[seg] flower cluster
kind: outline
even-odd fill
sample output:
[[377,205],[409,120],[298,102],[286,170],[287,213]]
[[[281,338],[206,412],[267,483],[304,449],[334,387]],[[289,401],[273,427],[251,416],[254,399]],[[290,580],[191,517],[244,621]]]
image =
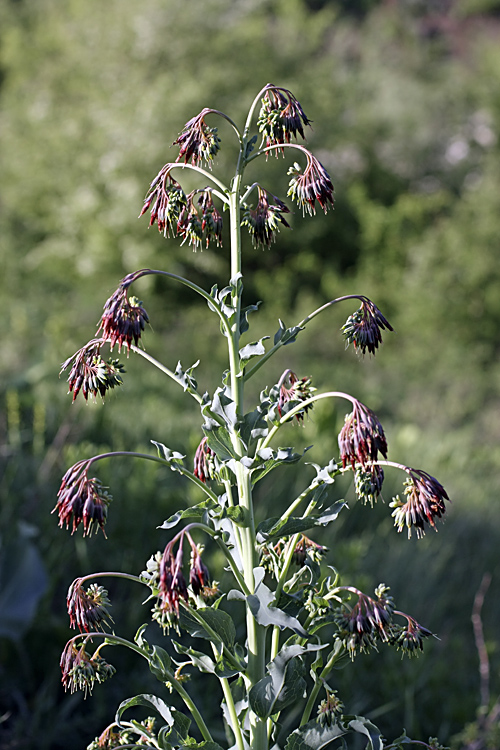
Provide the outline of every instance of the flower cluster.
[[416,620],[403,612],[395,611],[394,614],[406,618],[407,622],[406,626],[393,625],[390,639],[390,643],[406,654],[410,657],[416,655],[418,651],[423,651],[423,643],[424,639],[433,636],[432,632],[418,623]]
[[381,491],[384,479],[384,472],[381,466],[377,464],[372,464],[365,469],[357,467],[355,471],[354,482],[355,491],[358,498],[365,504],[369,503],[373,507],[377,500],[381,495]]
[[[111,750],[111,748],[116,748],[125,746],[132,747],[158,747],[158,740],[155,730],[156,719],[152,717],[148,717],[140,722],[135,721],[133,726],[127,726],[124,728],[120,725],[114,723],[108,726],[93,742],[88,745],[87,750]],[[153,741],[154,745],[148,745],[146,738]]]
[[108,620],[113,621],[108,610],[110,603],[106,589],[94,583],[85,591],[82,586],[82,579],[78,578],[73,582],[68,591],[67,600],[67,606],[71,627],[78,627],[81,632],[88,632],[98,630],[96,629],[104,630],[103,624],[109,625]]
[[180,152],[177,161],[184,159],[184,163],[191,161],[192,165],[197,165],[204,160],[209,167],[214,157],[220,149],[220,139],[217,134],[218,132],[217,128],[211,128],[206,125],[204,118],[215,110],[205,108],[198,115],[187,122],[184,127],[181,133],[174,143],[174,145],[180,145]]
[[[218,247],[222,245],[222,217],[213,203],[211,189],[207,188],[203,190],[196,190],[186,195],[186,203],[179,214],[176,230],[177,235],[183,239],[183,243],[187,241],[192,247],[195,252],[199,246],[202,250],[204,244],[207,249],[213,238]],[[201,193],[197,202],[200,210],[196,207],[194,197]]]
[[362,298],[360,308],[351,315],[341,329],[346,341],[346,347],[352,343],[356,351],[358,351],[364,356],[367,349],[369,353],[374,354],[379,345],[382,341],[381,331],[385,329],[392,331],[394,330],[387,320],[373,302],[367,298]]
[[96,477],[89,478],[88,473],[92,460],[88,459],[77,463],[68,470],[63,477],[57,497],[57,502],[53,512],[58,511],[59,526],[68,528],[72,524],[72,534],[83,522],[84,536],[92,534],[94,528],[100,527],[104,533],[104,526],[106,522],[108,506],[112,500],[112,496]]
[[376,599],[368,596],[352,587],[344,587],[348,591],[356,595],[359,599],[352,608],[345,604],[335,611],[335,620],[340,632],[339,637],[343,640],[352,659],[358,651],[364,653],[369,652],[372,648],[376,648],[377,641],[388,642],[390,638],[392,617],[394,610],[394,603],[392,597],[388,595],[389,588],[382,584],[375,591]]
[[108,390],[121,385],[123,381],[121,375],[126,371],[117,358],[104,361],[100,353],[103,339],[94,339],[87,344],[62,364],[60,374],[71,365],[68,381],[69,385],[69,393],[73,393],[73,403],[81,390],[86,401],[90,395],[96,398],[98,394],[103,398]]
[[287,195],[291,197],[302,209],[304,215],[306,211],[311,215],[315,214],[316,210],[315,204],[316,200],[326,214],[330,203],[333,207],[334,201],[333,197],[334,189],[330,177],[325,169],[316,157],[306,150],[307,165],[303,173],[300,166],[296,161],[288,171],[288,175],[292,176],[290,181]]
[[288,208],[280,199],[273,195],[272,197],[273,203],[269,202],[268,192],[258,185],[258,198],[257,207],[253,209],[247,207],[244,212],[241,225],[247,227],[252,238],[253,244],[257,246],[269,247],[276,238],[276,233],[279,232],[280,224],[288,228],[291,227],[282,214],[290,212]]
[[112,676],[116,672],[115,668],[98,655],[98,651],[92,656],[87,654],[84,641],[80,646],[77,646],[74,640],[70,640],[66,646],[61,656],[60,665],[62,673],[62,682],[66,691],[69,688],[72,693],[78,690],[84,691],[85,695],[89,692],[91,693],[95,682],[101,683]]
[[134,296],[128,297],[128,289],[132,282],[139,278],[136,272],[125,277],[118,288],[105,303],[103,314],[100,321],[97,333],[102,332],[103,341],[108,341],[112,350],[117,343],[120,352],[123,345],[129,349],[133,343],[137,346],[145,328],[145,324],[149,322],[149,317],[140,300]]
[[267,147],[278,146],[283,143],[290,143],[292,137],[297,138],[298,133],[304,139],[304,127],[312,124],[305,114],[299,102],[291,92],[283,88],[279,88],[269,84],[262,99],[262,104],[257,123],[259,130],[262,134],[262,146]]
[[322,726],[332,726],[336,721],[338,717],[342,713],[344,706],[343,702],[337,697],[337,691],[329,691],[327,688],[327,698],[322,701],[318,707],[317,721]]
[[436,529],[435,518],[440,519],[446,511],[445,502],[449,497],[443,486],[433,477],[424,471],[405,467],[409,475],[405,482],[404,502],[397,495],[389,505],[394,509],[392,514],[395,524],[400,532],[406,527],[408,528],[408,536],[411,537],[412,529],[415,528],[418,539],[424,536],[427,524]]
[[343,468],[349,462],[354,470],[357,461],[365,469],[367,462],[376,462],[379,452],[385,459],[387,455],[387,443],[381,423],[373,412],[357,400],[353,400],[353,411],[345,417],[345,422],[339,435],[338,440]]
[[166,237],[177,235],[177,226],[181,212],[186,204],[186,196],[180,184],[173,179],[170,174],[171,164],[167,164],[158,173],[151,183],[140,214],[142,217],[150,208],[150,228],[156,222],[159,231]]
[[[311,377],[306,377],[299,379],[295,373],[288,369],[282,375],[278,384],[278,399],[277,408],[280,418],[299,404],[306,401],[311,398],[316,389],[312,386]],[[299,422],[303,421],[305,414],[312,408],[312,404],[306,404],[303,409],[299,411],[294,415],[295,419]]]
[[214,451],[208,446],[208,442],[205,436],[201,441],[195,453],[194,462],[194,474],[201,482],[205,483],[209,480],[216,478],[216,466],[215,461],[216,455]]

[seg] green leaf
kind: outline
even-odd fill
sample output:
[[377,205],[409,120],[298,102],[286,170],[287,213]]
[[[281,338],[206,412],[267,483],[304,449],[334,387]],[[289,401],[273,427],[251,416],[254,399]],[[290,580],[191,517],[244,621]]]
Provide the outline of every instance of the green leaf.
[[125,700],[119,705],[115,718],[115,722],[120,726],[120,720],[125,710],[131,707],[140,705],[141,706],[153,707],[162,717],[167,724],[171,727],[174,723],[173,709],[172,709],[160,698],[151,694],[141,694]]
[[304,678],[305,668],[299,656],[308,651],[308,648],[295,645],[283,647],[272,662],[267,665],[267,675],[252,687],[249,694],[250,706],[255,713],[262,719],[266,719],[270,716],[280,711],[288,705],[303,697],[306,686]]
[[173,451],[166,447],[163,443],[152,440],[151,439],[151,443],[156,446],[158,453],[159,457],[163,459],[169,463],[170,467],[173,471],[178,471],[182,468],[185,468],[183,462],[186,456],[176,451]]
[[262,342],[270,338],[269,336],[265,336],[258,341],[250,343],[245,346],[239,350],[239,357],[241,361],[247,361],[252,358],[256,356],[262,356],[265,352],[265,348]]
[[156,528],[167,529],[175,527],[180,521],[187,518],[192,519],[203,519],[206,512],[218,508],[219,506],[215,501],[208,497],[207,499],[194,506],[185,509],[174,514],[161,525]]
[[344,735],[349,731],[342,726],[335,724],[331,726],[321,726],[316,720],[312,720],[289,735],[287,742],[285,746],[285,750],[320,750],[328,745],[336,739]]
[[364,717],[360,716],[344,716],[343,721],[344,727],[347,723],[348,728],[356,732],[363,734],[369,738],[369,746],[374,750],[383,750],[383,742],[381,734],[378,728],[370,721]]
[[[250,610],[258,623],[264,626],[276,625],[282,629],[288,628],[297,634],[303,637],[308,635],[298,620],[294,617],[289,616],[283,611],[276,607],[270,606],[274,599],[274,594],[261,580],[255,589],[255,593],[247,597],[247,602]],[[256,568],[255,572],[262,569]]]
[[232,618],[225,612],[219,609],[212,608],[206,608],[198,609],[197,613],[207,624],[212,630],[216,632],[226,647],[232,650],[234,647],[236,636],[236,629]]
[[171,660],[169,655],[163,648],[153,644],[151,656],[149,658],[149,666],[150,670],[157,679],[162,682],[168,682],[172,677],[171,664]]
[[314,514],[304,517],[289,517],[284,519],[274,518],[269,518],[259,524],[257,531],[257,542],[262,543],[271,539],[276,539],[291,536],[297,533],[301,533],[317,526],[325,526],[334,521],[338,516],[342,508],[346,506],[346,502],[343,499],[335,503],[318,514]]
[[202,672],[215,674],[216,669],[216,665],[212,658],[202,652],[200,652],[190,647],[186,647],[179,643],[172,640],[172,644],[177,652],[190,658],[192,664],[198,668]]
[[280,318],[279,323],[279,328],[274,337],[274,345],[280,343],[283,345],[294,343],[299,332],[305,329],[304,327],[294,326],[290,328],[286,328],[286,326]]
[[252,465],[252,479],[253,485],[278,466],[282,464],[286,464],[295,463],[300,460],[308,449],[307,447],[302,454],[294,453],[292,448],[287,447],[276,450],[268,448],[258,451]]
[[173,746],[183,746],[188,738],[189,734],[189,730],[191,723],[191,719],[181,712],[175,709],[171,709],[174,720],[173,726],[165,726],[161,728],[158,734],[158,741],[161,748],[167,748]]
[[180,360],[178,363],[175,372],[176,377],[182,386],[184,390],[193,393],[197,393],[197,382],[192,375],[193,370],[198,366],[199,360],[184,372]]
[[258,311],[259,305],[262,303],[259,300],[256,304],[252,305],[242,308],[240,315],[240,335],[244,334],[249,328],[248,315],[249,313]]

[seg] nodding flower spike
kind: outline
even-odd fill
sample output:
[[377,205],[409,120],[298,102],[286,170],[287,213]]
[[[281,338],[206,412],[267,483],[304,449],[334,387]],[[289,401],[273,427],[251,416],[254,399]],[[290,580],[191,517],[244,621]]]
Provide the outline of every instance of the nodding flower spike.
[[346,416],[344,425],[339,435],[338,440],[343,468],[349,462],[354,470],[358,462],[364,469],[367,464],[377,461],[379,453],[385,458],[387,457],[387,443],[382,425],[374,413],[358,401],[354,400],[352,413]]
[[205,116],[216,111],[206,108],[186,123],[181,133],[173,144],[181,146],[177,161],[184,160],[184,164],[190,161],[193,165],[197,165],[203,161],[210,167],[214,158],[220,149],[220,139],[217,134],[218,132],[217,128],[210,128],[204,121]]
[[86,401],[90,394],[95,399],[99,394],[103,399],[107,391],[123,384],[121,375],[126,371],[117,359],[103,360],[100,351],[103,339],[94,339],[65,361],[61,367],[61,374],[71,365],[68,378],[69,388],[69,393],[73,393],[73,403],[81,391]]
[[124,345],[129,351],[133,342],[137,346],[147,323],[149,323],[149,317],[140,300],[134,296],[128,297],[128,291],[131,281],[126,277],[117,289],[106,302],[104,306],[104,311],[98,327],[97,333],[102,332],[102,340],[109,342],[111,350],[117,343],[119,352]]
[[306,211],[311,215],[316,214],[316,200],[326,215],[329,205],[334,206],[334,201],[333,197],[334,189],[330,177],[325,169],[318,159],[306,150],[307,164],[303,173],[298,163],[296,163],[288,170],[288,175],[292,175],[289,185],[288,195],[301,207],[304,215]]
[[377,349],[382,342],[382,338],[381,331],[385,329],[391,331],[395,331],[373,302],[367,298],[362,298],[360,308],[348,318],[342,329],[346,342],[346,347],[352,343],[356,351],[365,356],[366,351],[374,355]]
[[407,468],[408,476],[405,482],[404,494],[405,498],[404,502],[397,495],[389,505],[394,509],[392,515],[400,533],[406,526],[408,530],[408,536],[411,537],[412,529],[416,531],[417,538],[424,537],[427,525],[436,529],[435,520],[441,518],[446,512],[445,501],[449,501],[448,494],[442,485],[433,477],[424,471]]
[[[259,130],[262,134],[262,147],[278,146],[282,143],[288,143],[299,135],[304,139],[304,126],[308,126],[312,123],[305,114],[299,102],[289,90],[269,84],[262,99],[262,104],[257,123]],[[280,149],[276,149],[276,156]]]
[[258,201],[255,209],[249,208],[245,209],[241,223],[242,226],[247,226],[252,239],[253,245],[258,246],[269,247],[276,238],[276,234],[279,232],[280,224],[288,228],[291,227],[282,214],[290,212],[287,206],[279,199],[275,196],[271,196],[272,203],[269,202],[268,192],[258,185]]
[[83,460],[71,467],[64,475],[58,492],[56,505],[52,512],[58,511],[59,521],[59,526],[68,528],[72,525],[72,535],[82,522],[84,530],[84,536],[90,536],[94,529],[101,528],[105,536],[104,528],[107,518],[108,506],[112,500],[112,496],[96,477],[89,478],[88,473],[92,460]]

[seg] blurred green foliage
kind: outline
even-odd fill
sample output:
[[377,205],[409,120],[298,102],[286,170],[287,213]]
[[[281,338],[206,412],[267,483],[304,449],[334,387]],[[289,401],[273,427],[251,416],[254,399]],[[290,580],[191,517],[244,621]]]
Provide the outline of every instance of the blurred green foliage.
[[[195,254],[136,220],[148,184],[161,166],[177,154],[169,147],[187,120],[207,105],[241,119],[257,89],[269,81],[292,89],[315,124],[308,144],[333,176],[337,197],[335,213],[312,221],[296,216],[269,252],[245,247],[247,302],[265,302],[252,321],[251,338],[274,333],[279,316],[290,326],[319,305],[340,294],[363,293],[374,299],[395,328],[376,360],[358,361],[335,333],[352,309],[334,309],[314,322],[257,375],[255,392],[275,382],[286,366],[314,378],[316,385],[348,390],[376,411],[385,426],[392,458],[426,469],[444,483],[454,502],[445,527],[415,545],[395,534],[387,507],[353,509],[338,524],[334,539],[317,539],[332,548],[335,564],[361,587],[389,583],[399,604],[440,636],[419,661],[396,663],[386,653],[357,659],[354,669],[339,673],[339,691],[348,711],[373,717],[389,737],[405,726],[411,736],[439,735],[444,742],[474,719],[479,699],[479,673],[469,614],[484,571],[494,576],[482,615],[491,662],[492,699],[500,693],[498,639],[500,514],[496,506],[500,488],[500,265],[497,258],[500,233],[500,25],[497,2],[257,0],[204,0],[203,4],[164,0],[67,0],[6,0],[0,6],[0,141],[3,183],[0,210],[0,295],[3,315],[0,384],[0,746],[14,750],[83,747],[106,725],[124,694],[119,675],[84,704],[79,695],[65,697],[59,685],[58,659],[69,633],[64,603],[67,587],[76,576],[107,568],[137,571],[167,538],[155,528],[176,508],[194,500],[194,494],[171,473],[124,459],[102,465],[99,475],[114,493],[107,536],[84,541],[59,530],[51,511],[62,473],[76,460],[107,449],[150,450],[150,438],[192,456],[200,437],[197,406],[136,357],[127,360],[125,384],[105,406],[72,404],[57,376],[60,363],[92,337],[103,304],[124,274],[147,265],[185,275],[207,288],[228,278],[228,258],[221,249]],[[201,358],[196,374],[202,390],[217,386],[225,352],[216,325],[188,291],[149,277],[137,285],[154,326],[145,341],[149,351],[173,368],[180,357],[185,368]],[[326,461],[337,453],[336,436],[344,413],[320,404],[303,430],[291,434],[297,447],[315,443],[313,461]],[[131,636],[144,617],[137,613],[141,593],[122,586],[110,590],[119,631]],[[120,654],[114,662],[126,675],[126,694],[156,689],[134,660]],[[292,494],[296,479],[292,468],[264,486],[262,506]],[[272,159],[261,167],[271,191],[284,198],[288,161]],[[231,129],[220,125],[223,149],[214,169],[224,171],[233,157]],[[338,488],[354,503],[352,489]]]

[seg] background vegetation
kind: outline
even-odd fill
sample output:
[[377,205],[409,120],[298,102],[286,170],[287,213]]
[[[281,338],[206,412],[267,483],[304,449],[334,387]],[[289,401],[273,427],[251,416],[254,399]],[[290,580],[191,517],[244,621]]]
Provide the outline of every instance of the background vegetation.
[[[167,0],[5,0],[0,6],[0,140],[3,186],[0,208],[0,294],[3,320],[0,377],[0,747],[14,750],[83,747],[107,724],[121,698],[156,687],[136,662],[118,654],[113,661],[121,672],[88,700],[62,694],[57,660],[69,634],[64,595],[74,576],[105,569],[138,570],[166,540],[155,528],[177,506],[193,499],[183,483],[153,467],[123,461],[103,466],[100,475],[114,493],[107,537],[84,541],[58,530],[52,509],[62,473],[77,459],[105,449],[147,449],[151,437],[191,456],[200,438],[197,407],[140,361],[129,358],[125,385],[105,406],[72,404],[57,376],[61,362],[90,338],[104,302],[125,273],[148,265],[187,275],[205,287],[228,277],[228,260],[223,251],[194,253],[136,221],[150,178],[176,153],[169,147],[188,119],[208,105],[241,119],[257,90],[269,81],[292,89],[315,124],[309,144],[333,176],[337,198],[335,212],[312,222],[297,216],[270,252],[247,248],[245,285],[248,301],[264,300],[253,331],[273,334],[280,316],[290,325],[337,294],[363,293],[373,298],[396,329],[376,360],[358,361],[336,332],[351,310],[332,310],[263,370],[259,387],[274,383],[285,366],[357,396],[376,411],[388,434],[391,458],[425,468],[442,481],[453,500],[446,526],[415,544],[394,531],[387,507],[352,509],[325,544],[333,548],[336,566],[359,587],[389,583],[399,604],[440,636],[421,659],[400,663],[383,654],[357,658],[354,669],[339,673],[339,691],[348,711],[370,715],[390,737],[405,727],[411,736],[438,735],[447,742],[474,721],[480,700],[478,658],[469,617],[484,572],[493,576],[482,614],[490,661],[492,704],[500,693],[497,623],[499,619],[500,469],[500,153],[500,3],[490,0],[308,0],[203,0],[203,4]],[[209,390],[217,385],[223,354],[216,329],[207,324],[205,310],[188,292],[149,278],[139,288],[155,329],[146,338],[147,349],[171,366],[201,359],[197,380]],[[314,443],[317,462],[337,454],[336,437],[343,415],[324,405],[296,435],[296,446]],[[140,592],[120,586],[110,592],[119,629],[130,637],[142,620],[136,613]],[[277,484],[267,484],[263,504],[278,502],[293,490],[293,469]],[[286,192],[283,164],[272,160],[267,164],[268,187],[279,196]],[[220,128],[224,148],[215,168],[222,170],[231,163],[231,131]],[[454,743],[464,748],[475,729]],[[326,347],[320,328],[333,332]],[[349,486],[338,490],[354,500]]]

